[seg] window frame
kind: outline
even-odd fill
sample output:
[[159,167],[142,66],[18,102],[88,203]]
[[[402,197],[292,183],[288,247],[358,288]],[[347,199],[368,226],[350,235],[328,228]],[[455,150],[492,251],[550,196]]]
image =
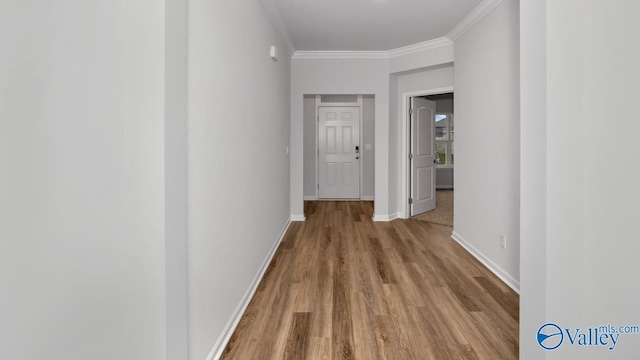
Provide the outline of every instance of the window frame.
[[[453,113],[446,112],[448,113],[436,113],[436,118],[440,115],[446,116],[445,122],[446,132],[446,140],[437,140],[435,128],[437,123],[434,116],[434,149],[438,148],[437,147],[438,143],[442,143],[445,144],[445,163],[436,163],[436,168],[452,168],[456,165],[451,163],[452,155],[451,151],[454,140],[455,128],[455,122],[454,118]],[[436,151],[436,156],[439,160],[440,156],[438,154],[437,150]]]

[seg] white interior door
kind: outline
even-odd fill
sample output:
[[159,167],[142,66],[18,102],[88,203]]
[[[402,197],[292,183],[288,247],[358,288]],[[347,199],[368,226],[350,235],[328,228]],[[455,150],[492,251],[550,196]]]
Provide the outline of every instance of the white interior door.
[[318,145],[319,155],[318,163],[319,169],[319,198],[344,199],[360,199],[360,162],[361,151],[359,147],[360,131],[360,109],[356,107],[319,107]]
[[435,162],[434,129],[436,109],[435,102],[422,98],[411,98],[411,150],[410,157],[411,181],[410,210],[412,216],[434,209],[436,205],[435,176],[436,167]]

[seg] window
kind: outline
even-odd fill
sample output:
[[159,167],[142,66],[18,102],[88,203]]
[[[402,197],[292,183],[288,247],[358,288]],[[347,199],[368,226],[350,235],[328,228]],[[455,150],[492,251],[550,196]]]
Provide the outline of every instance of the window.
[[453,114],[436,114],[435,119],[435,146],[437,155],[436,159],[438,167],[451,167],[454,163],[454,147],[453,143],[454,139],[454,127]]

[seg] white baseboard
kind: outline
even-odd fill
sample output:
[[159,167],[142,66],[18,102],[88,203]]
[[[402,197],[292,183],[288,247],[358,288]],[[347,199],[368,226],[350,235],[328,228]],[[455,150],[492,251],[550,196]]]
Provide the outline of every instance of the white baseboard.
[[305,201],[314,201],[318,200],[318,197],[314,195],[310,195],[312,196],[304,196],[303,199]]
[[373,196],[362,196],[361,199],[363,201],[374,201],[375,199],[375,197]]
[[507,285],[517,293],[519,294],[520,283],[508,273],[503,269],[486,256],[470,243],[457,233],[458,232],[453,231],[451,237],[464,248],[487,268],[492,272]]
[[373,221],[376,222],[386,222],[390,221],[389,216],[390,215],[382,215],[374,214],[372,218]]
[[221,356],[226,346],[237,326],[248,306],[270,263],[286,233],[292,221],[287,220],[278,237],[263,262],[252,282],[239,303],[225,327],[222,333],[217,340],[214,346],[205,360],[218,360]]
[[291,221],[305,221],[306,219],[305,215],[304,214],[300,215],[296,215],[292,214],[290,220]]
[[441,190],[439,189],[446,190],[450,190],[454,189],[454,186],[452,185],[440,185],[436,187],[436,190]]
[[398,218],[399,216],[398,212],[389,215],[386,215],[374,214],[372,220],[375,222],[388,222]]

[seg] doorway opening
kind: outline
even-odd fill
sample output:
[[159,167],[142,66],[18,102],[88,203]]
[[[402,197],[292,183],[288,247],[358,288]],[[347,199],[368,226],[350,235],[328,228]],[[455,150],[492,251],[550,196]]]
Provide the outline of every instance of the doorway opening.
[[329,199],[374,201],[374,95],[352,95],[348,94],[332,95],[304,95],[303,115],[304,143],[304,201]]
[[[403,203],[399,209],[399,217],[407,218],[424,213],[426,204],[427,218],[437,215],[436,219],[444,218],[440,212],[445,211],[444,220],[435,220],[434,222],[449,226],[453,226],[453,168],[455,163],[454,150],[454,134],[453,87],[403,93],[402,145],[401,160],[402,169],[401,198]],[[431,118],[429,122],[417,118],[427,116]],[[423,109],[421,114],[419,108]]]

